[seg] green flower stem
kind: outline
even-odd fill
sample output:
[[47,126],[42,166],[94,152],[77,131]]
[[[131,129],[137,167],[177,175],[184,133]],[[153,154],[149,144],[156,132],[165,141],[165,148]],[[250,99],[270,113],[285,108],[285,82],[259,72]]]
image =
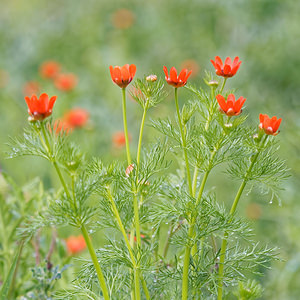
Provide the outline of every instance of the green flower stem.
[[[191,252],[192,250],[192,255],[195,256],[197,252],[197,246],[196,244],[191,247],[189,243],[187,244],[185,251],[184,264],[183,269],[182,290],[182,300],[186,300],[188,296],[188,275],[190,259]],[[202,179],[197,199],[195,205],[197,206],[199,203],[202,197],[204,190],[205,185],[207,181],[210,172],[210,168],[208,171],[206,171]],[[195,229],[196,217],[197,216],[193,217],[190,223],[190,227],[188,233],[188,237],[191,238],[195,237]],[[216,154],[215,150],[211,155],[210,162],[212,162]]]
[[[224,235],[221,246],[220,255],[219,269],[218,280],[218,295],[217,299],[222,300],[223,294],[223,286],[224,270],[225,256],[227,247],[228,233],[229,232],[225,232]],[[239,201],[246,185],[248,181],[248,177],[254,165],[255,164],[260,152],[260,150],[258,150],[256,154],[252,156],[250,165],[246,173],[243,181],[240,186],[233,203],[230,212],[230,217],[229,222],[231,222]],[[262,146],[265,142],[267,137],[267,134],[265,138],[262,142]]]
[[192,182],[191,177],[189,164],[186,145],[186,138],[184,132],[180,114],[179,106],[178,101],[178,90],[179,89],[175,88],[175,101],[177,113],[178,121],[180,129],[181,135],[182,143],[184,154],[186,166],[187,176],[189,188],[190,195],[192,195],[193,191],[192,190]]
[[137,166],[139,167],[140,162],[140,158],[142,142],[143,133],[144,129],[145,123],[146,114],[148,109],[148,102],[147,102],[145,107],[143,113],[142,119],[140,127],[139,139],[137,153]]
[[220,90],[219,93],[222,93],[224,89],[226,82],[228,78],[224,77],[224,79]]
[[193,197],[195,197],[197,185],[197,181],[199,170],[200,169],[196,166],[195,165],[193,178],[192,193]]
[[122,88],[122,98],[123,116],[124,130],[126,146],[127,160],[129,166],[131,163],[131,157],[130,153],[129,140],[127,124],[126,104],[126,88]]
[[149,300],[150,300],[150,294],[147,287],[146,282],[142,276],[141,278],[142,285],[145,295],[146,299]]
[[[131,259],[134,270],[138,270],[138,268],[134,255],[132,251],[132,248],[128,239],[125,228],[120,217],[119,213],[112,196],[109,188],[107,188],[108,194],[108,198],[110,201],[112,208],[114,214],[118,223],[119,227],[124,239]],[[135,284],[135,293],[136,299],[140,299],[139,285],[139,281],[136,278],[136,276],[138,276],[137,278],[141,277],[142,284],[146,297],[146,299],[150,299],[149,291],[148,291],[145,280],[142,277],[142,275],[135,271],[134,274],[135,275],[135,283],[138,283],[138,285]]]
[[[105,280],[99,263],[94,249],[85,226],[83,223],[80,228],[84,237],[87,246],[94,265],[102,291],[105,300],[110,300],[108,290],[106,286]],[[49,154],[52,159],[52,163],[54,166],[58,175],[62,185],[66,194],[69,199],[72,199],[69,190],[60,170],[60,169],[57,163],[52,156],[50,144],[45,129],[45,123],[41,121],[41,127],[45,143],[47,146],[46,150],[47,150]]]
[[168,231],[168,235],[164,249],[163,253],[163,257],[166,258],[167,256],[168,251],[170,243],[170,241],[172,237],[180,228],[182,224],[182,222],[178,222],[180,223],[174,228],[172,223]]
[[107,186],[108,198],[111,204],[112,210],[114,214],[116,219],[119,226],[119,228],[122,234],[126,244],[134,268],[136,267],[136,263],[134,255],[131,248],[130,243],[127,236],[126,231],[123,224],[117,208],[112,196],[110,189]]
[[103,274],[99,263],[97,258],[96,253],[92,244],[91,240],[89,236],[86,228],[84,224],[80,228],[84,238],[91,257],[96,270],[96,271],[98,278],[103,294],[105,300],[109,300],[110,298],[108,292]]

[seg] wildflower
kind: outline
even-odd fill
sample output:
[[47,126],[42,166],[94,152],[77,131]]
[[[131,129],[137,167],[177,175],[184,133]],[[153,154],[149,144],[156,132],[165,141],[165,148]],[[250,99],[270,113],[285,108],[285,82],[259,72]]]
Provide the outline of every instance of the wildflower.
[[170,76],[169,78],[168,71],[168,70],[166,66],[164,66],[163,69],[165,74],[165,78],[168,84],[171,85],[176,88],[181,87],[182,87],[185,85],[186,85],[188,79],[192,72],[192,71],[187,72],[189,71],[186,69],[182,69],[182,70],[177,78],[177,71],[175,67],[172,67],[170,70]]
[[181,63],[181,66],[184,70],[184,68],[188,69],[192,71],[191,78],[192,78],[196,77],[199,73],[200,69],[200,67],[196,60],[191,59],[187,59],[189,60],[186,60]]
[[116,10],[112,16],[112,23],[115,28],[120,29],[125,29],[130,28],[133,24],[135,20],[135,16],[132,11],[131,11],[127,9],[118,9],[120,10]]
[[223,63],[220,57],[216,55],[215,60],[216,61],[211,60],[211,62],[213,65],[218,76],[222,76],[226,78],[234,76],[238,70],[241,64],[241,61],[239,61],[239,57],[235,57],[233,64],[230,57],[225,58],[225,62],[224,66]]
[[81,234],[80,236],[71,236],[66,239],[66,244],[68,252],[72,255],[76,254],[82,251],[86,248],[86,243],[84,238]]
[[[116,132],[114,133],[112,138],[113,144],[114,146],[118,148],[122,147],[126,145],[126,141],[124,132],[123,132],[119,131],[121,132]],[[129,140],[131,140],[131,136],[129,134]]]
[[89,112],[84,109],[80,108],[75,108],[70,110],[64,115],[63,120],[69,125],[73,128],[82,127],[86,124],[89,118]]
[[54,61],[46,61],[41,65],[39,70],[42,77],[44,78],[48,78],[52,79],[56,77],[58,74],[61,68],[60,64]]
[[126,64],[122,67],[118,66],[112,67],[113,66],[108,67],[110,68],[111,77],[114,83],[118,85],[121,88],[126,88],[128,84],[132,81],[135,75],[136,71],[136,67],[134,64],[128,65],[130,64]]
[[28,83],[27,81],[23,87],[23,91],[24,95],[28,95],[32,96],[31,95],[39,93],[40,89],[40,86],[38,82],[34,81],[28,81]]
[[57,76],[54,82],[55,87],[60,90],[63,91],[68,91],[73,90],[76,86],[78,82],[78,80],[77,76],[72,73],[67,73],[69,74],[61,74]]
[[48,95],[46,93],[42,93],[38,99],[36,95],[33,95],[30,97],[25,96],[25,100],[27,104],[28,108],[28,112],[31,120],[43,120],[52,114],[52,110],[57,97],[55,96],[54,96],[49,99]]
[[268,135],[276,135],[280,132],[279,131],[277,132],[282,120],[281,118],[277,119],[276,115],[271,118],[267,117],[269,116],[265,114],[260,114],[259,117],[260,122],[259,127],[262,130]]
[[242,111],[242,109],[241,111],[243,105],[246,100],[246,98],[241,97],[237,100],[235,100],[235,96],[232,94],[228,95],[227,100],[226,102],[225,99],[222,95],[218,94],[216,97],[220,107],[220,110],[228,116],[230,117],[239,115]]

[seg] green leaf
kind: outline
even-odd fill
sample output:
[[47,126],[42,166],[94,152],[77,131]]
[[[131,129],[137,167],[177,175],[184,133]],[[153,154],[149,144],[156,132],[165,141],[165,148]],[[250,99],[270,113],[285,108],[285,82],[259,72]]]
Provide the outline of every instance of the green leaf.
[[7,300],[8,298],[8,293],[10,289],[13,280],[13,276],[15,272],[18,260],[22,250],[24,242],[22,241],[19,247],[16,251],[14,259],[8,274],[5,280],[0,293],[0,300]]

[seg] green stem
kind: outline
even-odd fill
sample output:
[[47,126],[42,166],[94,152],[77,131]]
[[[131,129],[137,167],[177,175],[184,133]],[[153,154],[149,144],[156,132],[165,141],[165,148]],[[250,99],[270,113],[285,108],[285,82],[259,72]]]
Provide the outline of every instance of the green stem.
[[126,88],[122,88],[122,100],[123,114],[123,118],[124,130],[126,146],[127,160],[129,166],[131,163],[131,159],[129,143],[129,138],[127,124],[126,104]]
[[[199,191],[199,193],[196,202],[196,206],[198,205],[202,197],[205,185],[206,184],[209,173],[209,171],[208,171],[204,174]],[[191,237],[195,238],[196,233],[195,233],[194,229],[196,220],[196,217],[195,217],[192,219],[191,226],[193,229],[192,235]],[[198,258],[196,257],[197,251],[197,243],[195,243],[192,248],[192,256],[196,258],[194,259]]]
[[182,141],[182,143],[184,154],[186,167],[187,175],[188,182],[190,195],[194,194],[193,193],[192,182],[191,177],[189,164],[186,145],[186,139],[183,128],[183,125],[182,125],[180,113],[178,101],[178,91],[176,87],[175,89],[175,101],[177,113],[178,121],[180,129]]
[[144,109],[141,123],[140,128],[139,139],[137,151],[137,164],[139,167],[140,161],[140,156],[141,152],[142,140],[144,128],[146,115],[148,108],[148,101]]
[[[137,271],[139,267],[136,262],[134,255],[132,251],[132,248],[127,236],[125,228],[123,224],[117,208],[113,199],[109,188],[107,189],[108,193],[108,197],[112,207],[112,209],[117,221],[121,232],[125,241],[133,266],[134,270],[135,284],[135,295],[136,299],[140,299],[140,292],[139,281],[138,279],[141,276],[142,286],[147,299],[150,299],[149,292],[147,288],[146,283],[142,276],[142,275],[139,270]],[[137,278],[136,277],[136,276],[140,276]]]
[[224,77],[224,78],[221,88],[219,92],[221,94],[223,92],[226,82],[228,78]]
[[71,176],[72,180],[72,189],[73,199],[74,209],[77,214],[77,206],[76,202],[75,189],[75,175],[73,175]]
[[150,294],[147,287],[146,282],[142,276],[141,278],[142,285],[145,295],[146,299],[149,300],[150,300]]
[[104,277],[99,263],[97,258],[96,253],[92,244],[86,228],[83,223],[82,227],[81,225],[81,230],[84,238],[91,257],[94,265],[103,294],[103,296],[105,300],[109,300],[109,294],[106,285]]
[[197,185],[197,181],[199,170],[200,169],[196,166],[195,165],[193,179],[193,183],[192,188],[193,186],[192,192],[192,196],[195,197]]
[[[191,251],[192,249],[192,255],[195,256],[197,252],[197,247],[196,243],[192,248],[188,242],[185,251],[183,271],[182,288],[182,300],[186,300],[188,295],[188,276],[190,260]],[[204,175],[201,184],[196,202],[196,207],[198,204],[202,197],[204,189],[210,170],[208,170]],[[191,221],[190,226],[188,233],[188,237],[191,238],[195,237],[195,227],[196,217],[193,217]],[[213,152],[210,161],[212,161],[216,153],[217,152]]]
[[[95,268],[97,273],[98,278],[103,294],[105,300],[109,300],[110,299],[103,274],[94,249],[90,239],[87,232],[86,228],[84,224],[83,223],[80,227],[93,262]],[[72,199],[69,190],[60,170],[60,169],[57,163],[52,156],[50,144],[45,129],[45,123],[41,121],[41,125],[43,136],[47,147],[46,151],[47,150],[49,154],[52,159],[52,162],[55,168],[60,180],[66,194],[69,199]]]
[[136,267],[136,263],[134,255],[129,241],[127,236],[125,228],[123,224],[117,208],[112,196],[111,192],[109,188],[107,188],[108,196],[108,198],[111,204],[112,210],[114,214],[116,219],[119,226],[119,228],[122,234],[126,244],[134,268]]
[[[218,295],[217,299],[222,300],[223,294],[223,287],[224,269],[225,257],[227,245],[228,237],[228,232],[225,232],[224,235],[221,246],[220,255],[219,269],[218,280]],[[240,186],[233,203],[230,212],[230,217],[229,222],[231,222],[233,218],[233,216],[236,210],[237,206],[245,187],[247,183],[249,174],[251,171],[259,155],[260,151],[256,151],[258,152],[251,158],[251,162],[248,169],[246,173],[243,181]],[[262,142],[263,145],[266,139]]]

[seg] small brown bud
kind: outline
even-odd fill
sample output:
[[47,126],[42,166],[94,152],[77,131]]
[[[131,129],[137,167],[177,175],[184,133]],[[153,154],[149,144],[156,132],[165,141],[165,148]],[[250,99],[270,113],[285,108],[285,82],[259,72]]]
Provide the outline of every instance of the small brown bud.
[[134,168],[134,164],[130,164],[126,169],[125,174],[127,178],[128,178],[130,174],[133,170]]
[[146,81],[156,82],[155,81],[157,80],[157,76],[152,74],[146,77]]
[[212,80],[208,82],[208,85],[214,87],[218,87],[219,83],[218,81]]

